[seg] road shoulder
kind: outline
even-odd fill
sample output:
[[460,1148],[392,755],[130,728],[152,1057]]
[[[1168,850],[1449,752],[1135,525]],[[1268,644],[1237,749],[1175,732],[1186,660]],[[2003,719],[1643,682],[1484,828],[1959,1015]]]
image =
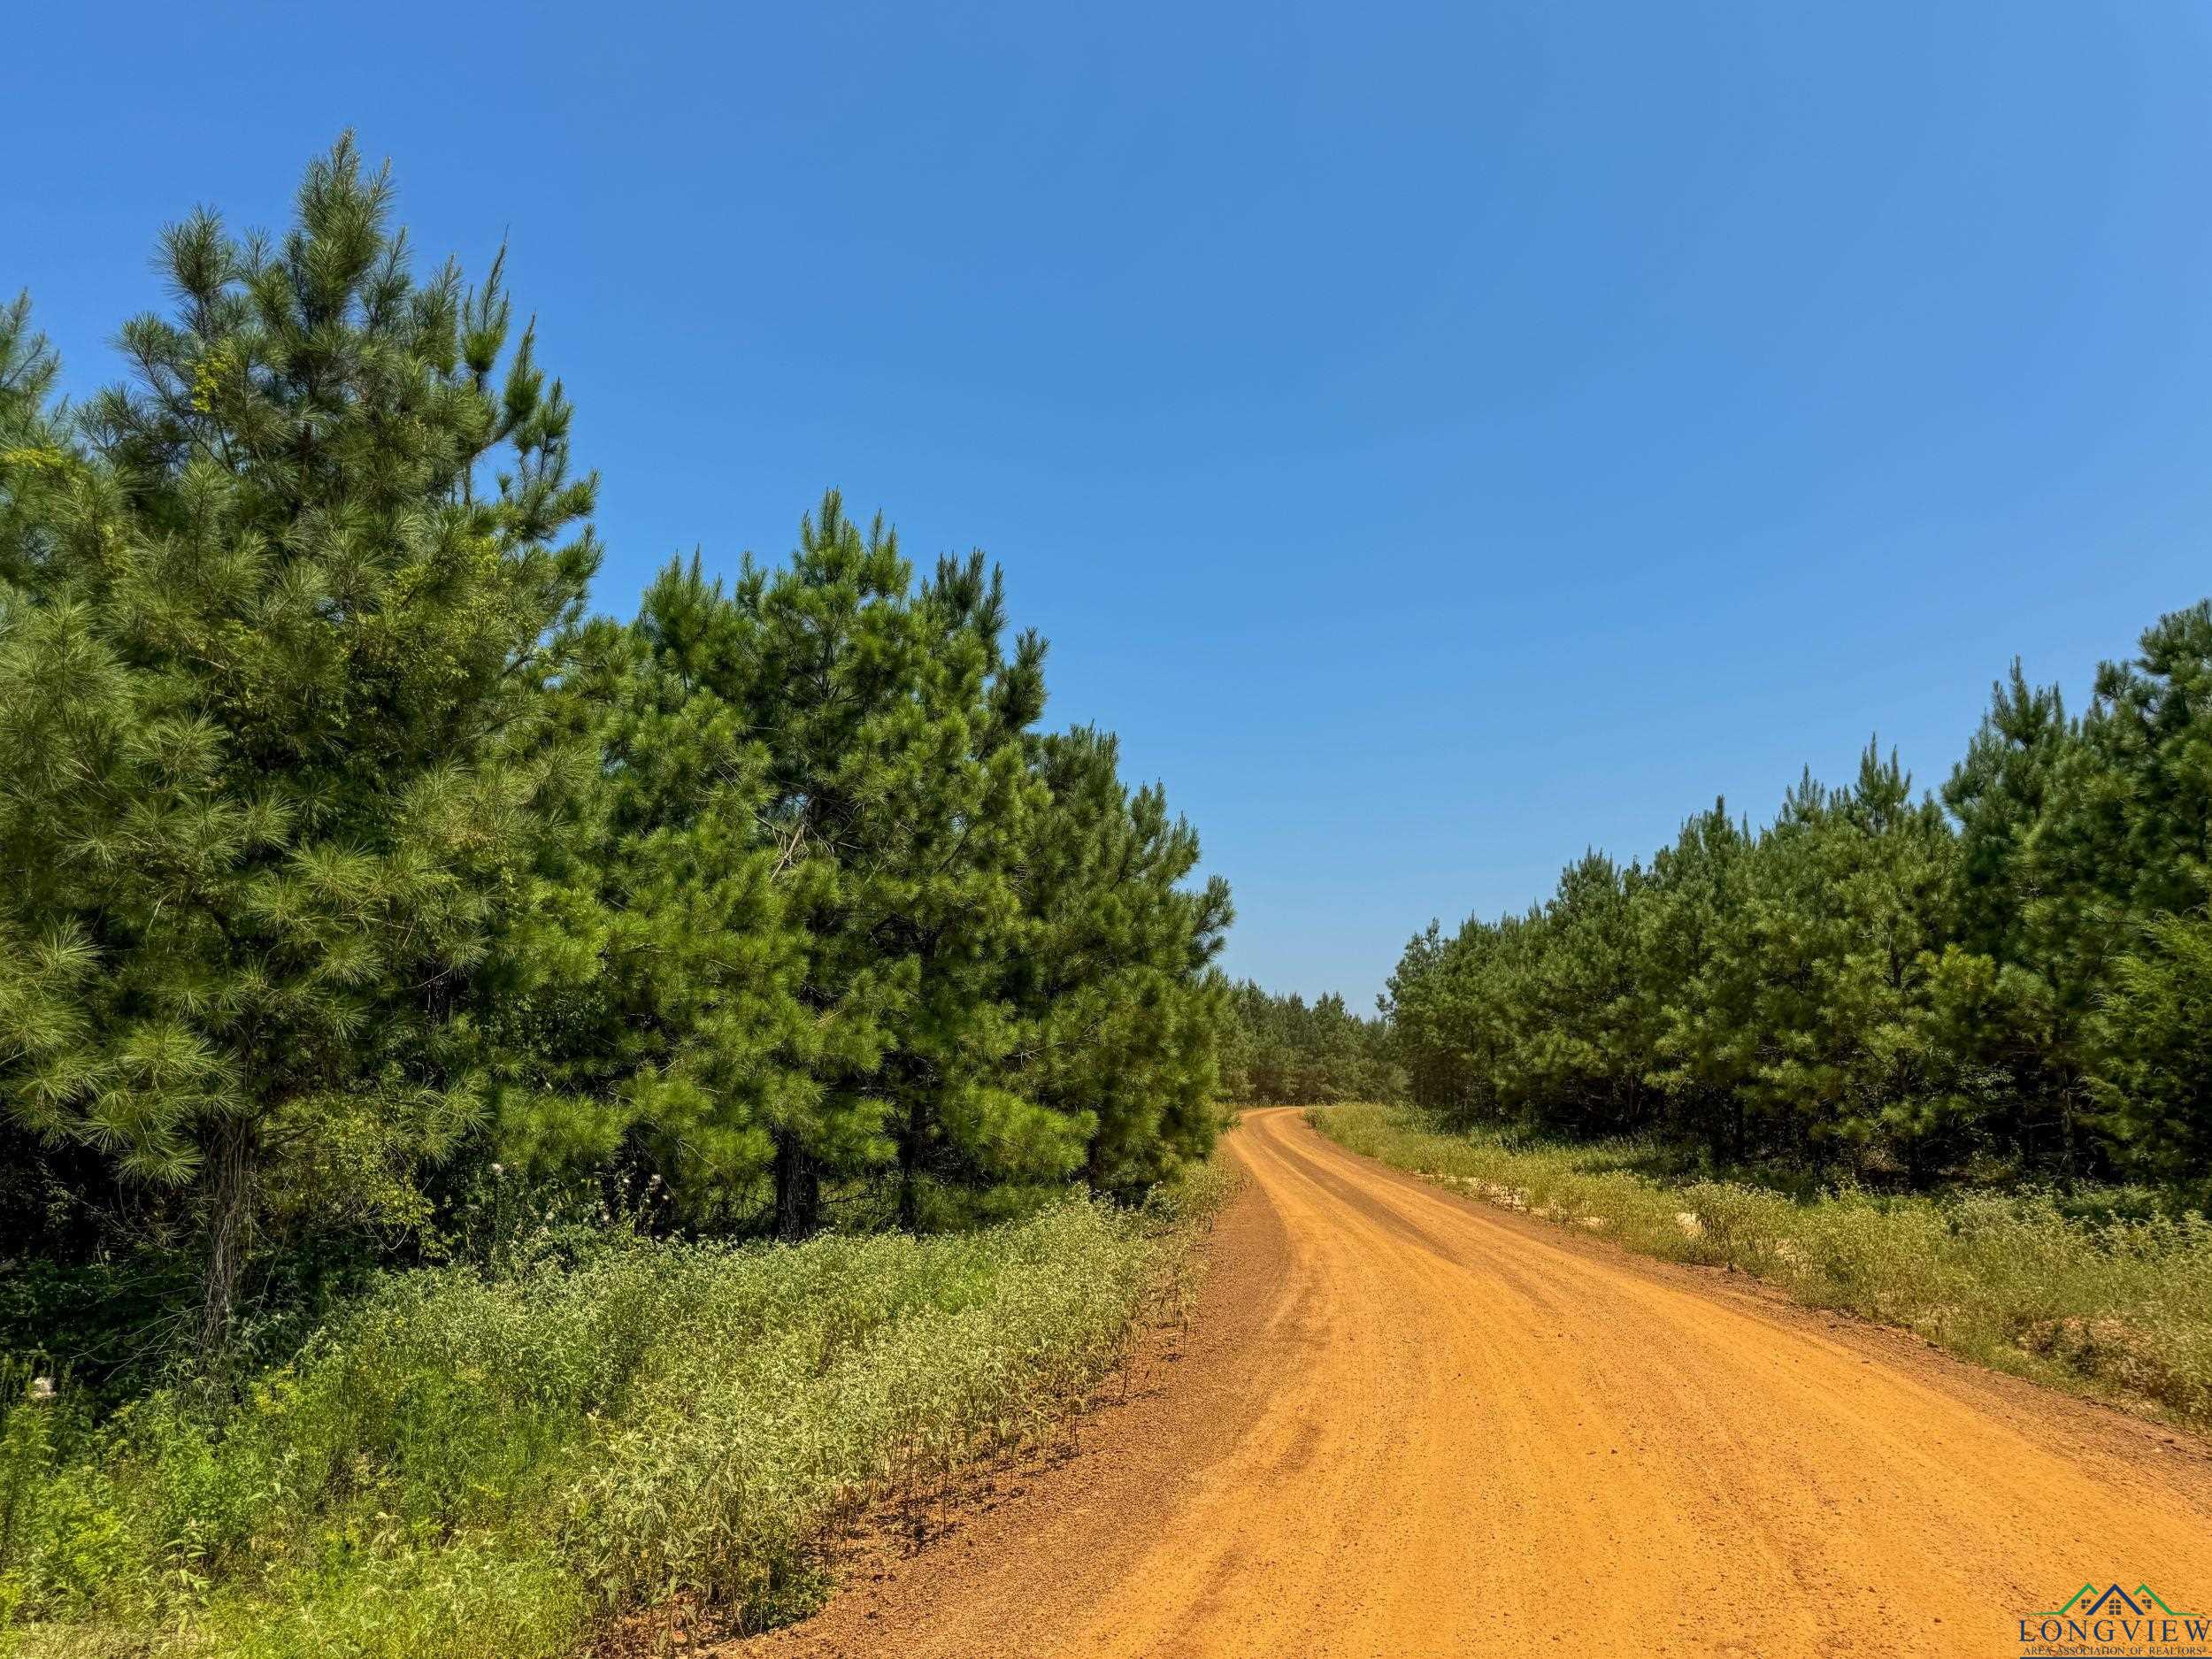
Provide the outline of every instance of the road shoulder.
[[1166,1530],[1182,1499],[1205,1471],[1229,1453],[1265,1406],[1271,1379],[1293,1360],[1280,1314],[1293,1290],[1290,1238],[1256,1185],[1248,1182],[1224,1211],[1204,1247],[1208,1263],[1188,1334],[1156,1336],[1125,1378],[1111,1379],[1074,1426],[1072,1446],[981,1475],[928,1523],[919,1548],[892,1519],[859,1540],[841,1563],[841,1587],[812,1619],[712,1650],[728,1659],[984,1659],[999,1655],[1033,1659],[1123,1580],[1134,1560]]

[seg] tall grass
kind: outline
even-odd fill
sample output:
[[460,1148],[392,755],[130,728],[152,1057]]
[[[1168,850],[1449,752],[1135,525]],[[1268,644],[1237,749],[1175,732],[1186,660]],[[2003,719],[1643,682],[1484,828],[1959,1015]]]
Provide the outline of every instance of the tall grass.
[[396,1274],[282,1365],[219,1406],[183,1386],[158,1393],[96,1425],[81,1401],[21,1374],[0,1377],[0,1655],[138,1655],[527,1659],[565,1653],[619,1623],[631,1647],[684,1620],[753,1626],[803,1610],[818,1593],[826,1545],[872,1505],[927,1488],[972,1460],[1037,1440],[1116,1365],[1148,1317],[1173,1317],[1190,1284],[1192,1221],[1217,1202],[1225,1179],[1213,1171],[1141,1214],[1073,1200],[994,1230],[936,1238],[832,1237],[795,1247],[669,1244],[616,1235],[586,1256],[525,1260],[497,1274],[449,1269]]
[[1963,1194],[1940,1197],[1878,1196],[1847,1187],[1801,1199],[1727,1181],[1655,1179],[1646,1173],[1655,1150],[1632,1140],[1578,1146],[1532,1141],[1491,1130],[1447,1134],[1410,1110],[1355,1103],[1308,1113],[1317,1128],[1350,1149],[1504,1206],[1592,1231],[1648,1255],[1751,1272],[1802,1301],[1905,1327],[1979,1363],[2212,1427],[2212,1225],[2201,1213],[2165,1214],[2131,1194]]

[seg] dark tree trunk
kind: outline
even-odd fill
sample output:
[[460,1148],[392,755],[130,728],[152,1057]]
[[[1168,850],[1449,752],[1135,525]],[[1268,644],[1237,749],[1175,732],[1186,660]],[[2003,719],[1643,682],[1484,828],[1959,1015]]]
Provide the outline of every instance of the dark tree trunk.
[[820,1215],[820,1172],[816,1160],[795,1136],[778,1137],[774,1165],[776,1236],[789,1242],[805,1239],[818,1229]]
[[926,1106],[918,1094],[910,1107],[906,1131],[900,1140],[900,1172],[899,1226],[910,1233],[918,1232],[920,1222],[920,1190],[921,1172],[928,1118]]

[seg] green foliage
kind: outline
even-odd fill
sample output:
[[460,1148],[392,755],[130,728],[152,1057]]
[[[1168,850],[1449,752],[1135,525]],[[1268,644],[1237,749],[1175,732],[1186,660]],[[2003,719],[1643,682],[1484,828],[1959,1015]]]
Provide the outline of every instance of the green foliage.
[[508,1156],[540,1171],[620,1157],[651,1164],[695,1224],[726,1217],[764,1178],[781,1233],[802,1237],[818,1223],[826,1194],[889,1175],[900,1222],[911,1230],[993,1207],[987,1195],[1084,1177],[1102,1191],[1143,1187],[1208,1149],[1218,995],[1206,972],[1230,916],[1224,886],[1186,891],[1198,842],[1157,789],[1127,790],[1112,737],[1088,730],[1041,736],[1042,643],[1028,634],[1006,644],[1001,579],[978,558],[945,561],[920,585],[880,524],[864,534],[831,494],[786,567],[745,566],[732,587],[705,578],[697,560],[664,571],[630,629],[594,628],[571,693],[596,723],[603,764],[593,816],[550,909],[520,914],[506,983],[486,1015],[504,1072],[499,1139]]
[[[881,521],[864,528],[831,492],[782,564],[671,564],[627,624],[583,616],[595,482],[572,465],[572,411],[492,270],[472,288],[451,264],[419,277],[382,175],[346,140],[309,168],[284,234],[236,236],[204,211],[165,233],[158,263],[174,304],[122,330],[131,380],[69,411],[25,301],[0,310],[0,1653],[552,1655],[640,1610],[759,1621],[814,1594],[826,1540],[861,1509],[1045,1432],[1120,1356],[1141,1317],[1183,1295],[1186,1242],[1212,1183],[1146,1206],[1211,1149],[1228,895],[1157,787],[1129,788],[1110,733],[1042,732],[1044,642],[1010,627],[1002,576],[978,553],[917,572]],[[831,1218],[955,1237],[818,1236]]]
[[1274,995],[1247,980],[1229,991],[1229,1021],[1223,1038],[1223,1094],[1240,1103],[1304,1105],[1350,1100],[1394,1098],[1404,1088],[1403,1079],[1393,1063],[1389,1031],[1384,1020],[1352,1015],[1340,995],[1325,995],[1310,1005],[1298,994]]
[[22,581],[0,590],[0,846],[15,879],[0,899],[0,1082],[13,1116],[45,1140],[98,1148],[128,1179],[177,1192],[211,1243],[203,1329],[211,1345],[224,1336],[253,1229],[305,1217],[411,1225],[423,1217],[413,1171],[452,1146],[481,1111],[472,1078],[445,1062],[437,1040],[460,979],[480,957],[488,917],[524,879],[534,811],[554,760],[541,705],[562,660],[544,641],[579,604],[597,552],[581,520],[595,487],[568,475],[567,403],[535,367],[527,333],[495,384],[509,313],[496,278],[470,291],[452,266],[418,285],[388,221],[390,189],[344,143],[308,172],[295,229],[280,243],[234,239],[204,212],[170,231],[162,253],[178,316],[134,319],[122,334],[137,383],[96,397],[80,423],[87,451],[66,457]]
[[1014,1026],[994,981],[1023,938],[1019,856],[1032,818],[1049,808],[1049,793],[1027,762],[1025,733],[1042,710],[1042,641],[1026,634],[1005,649],[1002,581],[980,558],[943,559],[920,585],[881,520],[864,533],[833,493],[808,522],[788,565],[771,572],[749,561],[733,595],[745,638],[732,693],[766,748],[766,827],[797,874],[792,895],[809,949],[799,995],[825,1044],[809,1065],[812,1095],[774,1126],[778,1217],[787,1237],[816,1225],[821,1176],[896,1159],[903,1222],[918,1224],[925,1177],[957,1169],[982,1181],[1063,1177],[1078,1170],[1089,1124],[1051,1111],[1008,1085]]
[[2093,1086],[2108,1111],[2105,1120],[2131,1164],[2172,1176],[2196,1179],[2212,1165],[2212,1114],[2206,1111],[2206,1079],[2212,1077],[2212,922],[2201,908],[2184,915],[2159,914],[2144,925],[2135,948],[2112,963],[2112,984],[2101,1006],[2094,1031],[2107,1057]]
[[1066,1198],[1019,1225],[941,1239],[826,1237],[801,1246],[663,1243],[611,1228],[565,1238],[541,1224],[515,1240],[503,1272],[436,1268],[395,1274],[302,1349],[222,1402],[192,1388],[160,1392],[97,1425],[67,1387],[48,1398],[23,1374],[0,1377],[0,1652],[63,1651],[110,1632],[120,1651],[202,1655],[453,1655],[571,1653],[592,1629],[641,1613],[753,1625],[805,1607],[839,1528],[887,1499],[926,1494],[968,1463],[1038,1442],[1123,1356],[1141,1322],[1178,1307],[1191,1263],[1192,1223],[1218,1199],[1218,1181],[1199,1180],[1159,1216]]
[[545,902],[503,913],[480,996],[481,1049],[494,1079],[495,1148],[504,1163],[534,1176],[565,1175],[617,1165],[656,1177],[679,1205],[672,1218],[710,1225],[768,1165],[771,1126],[812,1103],[804,1063],[827,1048],[797,998],[805,949],[784,858],[764,822],[764,749],[729,692],[744,660],[742,620],[720,584],[707,581],[696,563],[670,569],[647,591],[638,619],[626,629],[595,622],[578,644],[579,668],[560,694],[600,756],[598,772],[549,863]]
[[1719,806],[1686,822],[1674,846],[1625,869],[1594,853],[1567,869],[1553,898],[1523,916],[1469,923],[1448,939],[1434,926],[1409,943],[1386,999],[1392,1045],[1418,1101],[1461,1124],[1494,1123],[1589,1135],[1646,1133],[1732,1160],[1769,1159],[1883,1185],[2126,1174],[2187,1179],[2212,1149],[2212,1051],[2197,1034],[2207,1002],[2205,899],[2212,788],[2212,604],[2200,604],[2147,630],[2138,662],[2103,667],[2087,714],[2070,720],[2055,690],[2030,687],[2016,666],[1936,804],[1870,746],[1850,789],[1800,782],[1770,825],[1755,830]]
[[1938,1198],[1875,1194],[1848,1184],[1791,1196],[1764,1187],[1697,1177],[1666,1143],[1648,1135],[1563,1144],[1487,1128],[1447,1133],[1421,1112],[1353,1103],[1311,1113],[1316,1126],[1345,1146],[1495,1204],[1595,1233],[1651,1256],[1754,1273],[1814,1305],[1838,1308],[1908,1328],[1981,1363],[2198,1423],[2212,1422],[2212,1226],[2200,1213],[2165,1210],[2139,1191],[1980,1193]]
[[51,555],[56,498],[78,472],[81,464],[64,425],[49,405],[59,367],[44,338],[32,331],[29,297],[25,294],[0,310],[0,587],[22,588]]
[[1217,1048],[1224,1020],[1224,988],[1210,967],[1233,915],[1227,885],[1217,876],[1194,892],[1184,885],[1199,861],[1198,837],[1186,820],[1171,817],[1157,785],[1130,792],[1120,780],[1117,740],[1089,727],[1040,739],[1033,749],[1037,774],[1048,793],[1048,809],[1033,818],[1019,855],[1025,897],[1020,948],[1005,958],[1001,995],[1015,1018],[1014,1075],[1022,1092],[1064,1123],[1086,1125],[1085,1176],[1095,1189],[1125,1193],[1150,1187],[1210,1151],[1216,1133]]

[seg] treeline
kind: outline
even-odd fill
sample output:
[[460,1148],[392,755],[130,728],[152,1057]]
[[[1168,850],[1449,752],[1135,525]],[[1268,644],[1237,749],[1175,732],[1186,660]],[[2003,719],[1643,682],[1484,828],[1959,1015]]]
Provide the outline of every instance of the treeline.
[[1248,979],[1233,987],[1220,1052],[1224,1097],[1239,1103],[1308,1105],[1351,1101],[1392,1101],[1402,1097],[1405,1079],[1392,1057],[1390,1027],[1379,1017],[1363,1018],[1351,1012],[1340,995],[1328,993],[1310,1004],[1298,994],[1271,994]]
[[1770,824],[1756,828],[1718,805],[1687,820],[1674,845],[1625,867],[1594,852],[1565,869],[1555,896],[1524,915],[1415,937],[1390,983],[1387,1010],[1416,1099],[1458,1119],[1522,1124],[1577,1134],[1648,1132],[1730,1158],[1777,1158],[1921,1186],[1968,1174],[2062,1180],[2088,1175],[2200,1180],[2212,1149],[2212,929],[2206,910],[2212,840],[2212,604],[2199,603],[2150,627],[2136,660],[2102,665],[2088,708],[2070,716],[2055,688],[2030,686],[2016,664],[1937,801],[1871,746],[1847,788],[1801,781]]
[[219,1348],[263,1269],[332,1255],[417,1260],[493,1183],[578,1179],[632,1195],[658,1230],[808,1233],[851,1213],[918,1228],[988,1210],[1008,1188],[1080,1180],[1103,1191],[1140,1188],[1209,1147],[1225,987],[1210,966],[1232,914],[1224,884],[1187,887],[1199,847],[1156,788],[1129,789],[1104,732],[1043,733],[1045,643],[1010,626],[999,572],[976,554],[917,574],[890,533],[825,499],[788,559],[712,578],[695,558],[665,569],[627,624],[586,614],[597,479],[575,457],[573,408],[513,311],[497,264],[472,287],[452,263],[418,275],[383,176],[344,142],[309,170],[286,235],[236,237],[204,211],[165,234],[158,263],[174,308],[123,326],[130,381],[67,409],[25,301],[0,316],[0,1260],[65,1265],[145,1246],[195,1263],[197,1340]]

